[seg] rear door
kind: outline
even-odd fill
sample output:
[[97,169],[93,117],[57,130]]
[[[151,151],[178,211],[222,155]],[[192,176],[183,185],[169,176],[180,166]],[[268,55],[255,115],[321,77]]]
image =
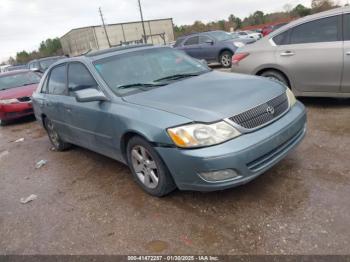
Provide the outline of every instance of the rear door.
[[344,15],[344,67],[343,71],[342,88],[342,92],[346,93],[350,93],[350,13]]
[[208,61],[215,60],[217,59],[217,54],[219,51],[220,50],[216,47],[214,39],[211,38],[211,37],[204,35],[200,36],[199,37],[199,45],[200,49],[198,51],[198,59],[204,59]]
[[278,62],[287,72],[291,80],[294,87],[298,90],[304,92],[339,92],[341,84],[343,61],[342,20],[341,15],[320,19],[302,24],[289,30],[287,45],[280,45],[277,50],[276,58]]
[[67,85],[66,64],[61,64],[56,66],[51,70],[48,78],[47,89],[44,102],[44,109],[43,111],[48,118],[52,121],[57,131],[64,141],[71,142],[71,134],[69,129],[66,125],[66,116],[62,106],[66,98],[67,90]]

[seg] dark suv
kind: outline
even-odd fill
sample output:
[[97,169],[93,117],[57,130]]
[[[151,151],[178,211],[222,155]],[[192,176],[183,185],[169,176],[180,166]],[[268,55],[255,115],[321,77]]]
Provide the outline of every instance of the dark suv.
[[239,47],[243,47],[245,45],[240,39],[236,39],[230,34],[224,31],[209,31],[211,32],[196,33],[182,37],[178,38],[174,46],[174,48],[185,51],[189,55],[195,58],[199,59],[203,59],[209,62],[219,62],[223,67],[227,68],[231,67],[231,60],[233,55]]

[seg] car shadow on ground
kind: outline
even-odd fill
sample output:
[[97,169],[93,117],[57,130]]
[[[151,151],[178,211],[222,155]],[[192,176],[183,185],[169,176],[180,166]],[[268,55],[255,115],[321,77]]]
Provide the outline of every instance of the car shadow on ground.
[[335,98],[317,97],[299,97],[298,100],[300,100],[303,104],[307,106],[324,107],[330,108],[331,107],[345,107],[350,106],[350,98]]
[[27,116],[17,119],[6,121],[6,123],[1,123],[0,127],[3,127],[18,126],[27,124],[31,122],[34,122],[36,119],[34,115],[31,115]]

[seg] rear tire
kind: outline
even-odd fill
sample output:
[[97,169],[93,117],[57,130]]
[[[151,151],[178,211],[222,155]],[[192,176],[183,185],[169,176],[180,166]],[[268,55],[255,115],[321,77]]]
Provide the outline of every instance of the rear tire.
[[0,126],[5,126],[9,123],[7,121],[1,120],[0,121]]
[[233,53],[229,51],[225,51],[220,54],[219,61],[222,66],[222,67],[226,68],[230,68],[232,64],[232,59]]
[[57,151],[64,151],[70,148],[71,146],[70,144],[65,142],[61,139],[59,135],[55,129],[54,125],[51,120],[46,117],[44,120],[44,125],[49,137],[50,141],[54,147]]
[[128,164],[134,177],[137,182],[143,189],[145,191],[152,196],[161,197],[166,195],[173,191],[176,187],[172,177],[168,169],[156,151],[150,143],[138,136],[134,136],[128,143],[127,148],[127,156]]
[[277,81],[282,83],[286,86],[290,87],[287,78],[281,73],[275,70],[269,70],[262,73],[261,76],[264,77],[268,78],[274,81]]

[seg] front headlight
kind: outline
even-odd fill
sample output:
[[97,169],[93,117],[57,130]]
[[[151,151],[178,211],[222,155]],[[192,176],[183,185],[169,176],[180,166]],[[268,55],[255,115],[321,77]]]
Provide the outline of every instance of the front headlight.
[[286,93],[287,95],[290,107],[294,106],[297,101],[292,91],[287,87]]
[[232,43],[237,47],[240,48],[245,46],[245,44],[241,42],[236,42]]
[[195,148],[216,145],[224,142],[234,138],[240,135],[241,133],[233,127],[227,123],[223,121],[217,123],[211,124],[191,124],[173,128],[166,129],[169,135],[175,144],[177,146],[183,148]]
[[5,100],[0,100],[0,104],[5,105],[16,103],[20,102],[16,99],[3,99]]

